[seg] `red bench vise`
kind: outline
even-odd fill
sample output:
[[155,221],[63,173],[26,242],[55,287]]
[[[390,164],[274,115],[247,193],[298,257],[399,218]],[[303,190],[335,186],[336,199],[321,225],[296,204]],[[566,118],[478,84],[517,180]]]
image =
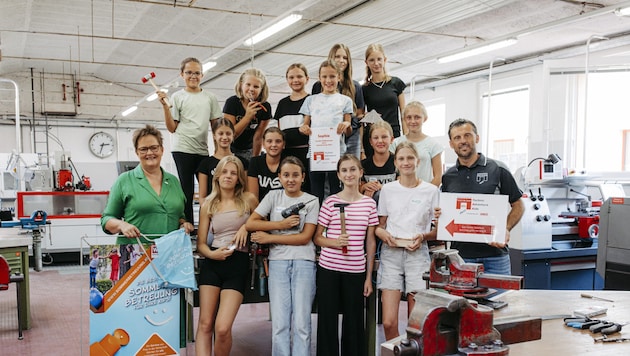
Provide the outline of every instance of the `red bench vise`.
[[448,250],[440,250],[433,252],[430,270],[423,275],[423,279],[427,280],[427,288],[434,288],[443,289],[454,295],[477,299],[484,298],[496,291],[490,288],[519,290],[523,288],[523,276],[518,276],[502,275],[485,273],[482,264],[474,263],[466,263],[459,255],[457,250],[452,249]]

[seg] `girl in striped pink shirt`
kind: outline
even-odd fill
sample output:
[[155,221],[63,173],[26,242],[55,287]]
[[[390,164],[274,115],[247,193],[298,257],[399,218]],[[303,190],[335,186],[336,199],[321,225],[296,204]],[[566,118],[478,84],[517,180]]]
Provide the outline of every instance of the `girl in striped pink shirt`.
[[[341,355],[358,355],[362,356],[367,354],[367,343],[364,324],[363,299],[373,292],[371,277],[376,246],[374,231],[378,223],[378,219],[375,201],[359,192],[359,183],[363,173],[360,161],[353,154],[343,154],[337,165],[337,175],[343,186],[342,191],[325,199],[320,210],[314,243],[322,247],[317,274],[318,327],[317,332],[317,355],[335,356],[340,354],[338,334],[338,313],[343,315]],[[344,210],[346,234],[342,234],[341,213],[342,205]]]

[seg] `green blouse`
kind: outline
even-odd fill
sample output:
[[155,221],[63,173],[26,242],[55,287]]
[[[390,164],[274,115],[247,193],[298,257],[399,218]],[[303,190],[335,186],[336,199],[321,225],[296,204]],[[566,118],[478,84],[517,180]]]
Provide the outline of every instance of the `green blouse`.
[[[135,169],[121,174],[111,188],[106,206],[101,218],[101,225],[104,233],[112,234],[105,229],[106,222],[113,218],[120,219],[135,226],[146,236],[152,240],[162,235],[180,228],[180,219],[185,219],[184,211],[185,197],[178,180],[175,176],[162,169],[163,177],[161,193],[159,197],[151,186],[139,164]],[[117,239],[118,244],[136,243],[122,236]]]

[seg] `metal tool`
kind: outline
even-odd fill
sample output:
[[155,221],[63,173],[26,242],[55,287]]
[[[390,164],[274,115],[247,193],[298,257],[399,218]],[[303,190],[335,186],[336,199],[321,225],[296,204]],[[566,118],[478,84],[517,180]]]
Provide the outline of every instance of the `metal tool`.
[[41,240],[42,242],[41,226],[51,223],[46,221],[47,213],[41,209],[33,212],[29,218],[20,218],[19,221],[0,221],[0,227],[4,228],[7,227],[20,227],[23,229],[31,230],[33,246],[33,254],[35,265],[34,267],[35,271],[42,271],[43,267]]
[[[351,204],[347,203],[335,203],[334,206],[335,207],[339,208],[340,212],[340,214],[341,234],[346,234],[345,217],[345,207]],[[342,253],[347,254],[348,252],[348,247],[343,245],[342,249]]]
[[[503,321],[496,324],[492,309],[479,305],[475,302],[464,298],[432,290],[422,290],[415,294],[415,305],[409,317],[406,337],[393,346],[393,354],[402,356],[413,355],[431,356],[444,355],[486,355],[497,356],[508,355],[509,349],[506,345],[519,342],[537,340],[541,338],[541,328],[542,322],[540,318],[524,318]],[[381,355],[391,355],[391,351],[381,349]]]
[[[143,83],[147,83],[148,82],[153,86],[156,91],[160,91],[160,89],[155,83],[153,80],[156,76],[154,72],[150,72],[141,79]],[[164,98],[164,102],[170,107],[172,107],[173,106],[169,103],[168,98]]]
[[593,299],[605,301],[610,302],[615,302],[612,300],[608,299],[591,295],[590,294],[582,293],[581,296],[583,298]]
[[476,299],[484,298],[495,292],[492,288],[517,290],[523,288],[523,276],[518,276],[502,275],[485,273],[482,264],[474,263],[466,263],[459,255],[457,250],[438,250],[433,253],[431,262],[430,271],[424,273],[423,277],[427,282],[427,288],[437,288],[446,290],[451,294]]
[[258,243],[254,242],[252,242],[250,247],[250,251],[251,265],[250,263],[251,274],[250,289],[254,291],[255,285],[255,271],[257,267],[257,265]]
[[286,218],[293,215],[298,215],[300,210],[302,209],[308,204],[315,200],[317,200],[317,198],[316,198],[306,202],[301,202],[292,205],[282,211],[281,214],[283,218]]

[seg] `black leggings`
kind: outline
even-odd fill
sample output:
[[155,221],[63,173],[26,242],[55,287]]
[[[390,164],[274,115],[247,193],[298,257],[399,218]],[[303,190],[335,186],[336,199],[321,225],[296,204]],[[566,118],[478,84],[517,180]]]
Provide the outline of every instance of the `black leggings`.
[[186,220],[194,225],[192,204],[193,206],[194,183],[197,169],[202,160],[209,156],[206,156],[181,152],[171,152],[178,172],[179,181],[186,199],[185,206],[185,211]]

